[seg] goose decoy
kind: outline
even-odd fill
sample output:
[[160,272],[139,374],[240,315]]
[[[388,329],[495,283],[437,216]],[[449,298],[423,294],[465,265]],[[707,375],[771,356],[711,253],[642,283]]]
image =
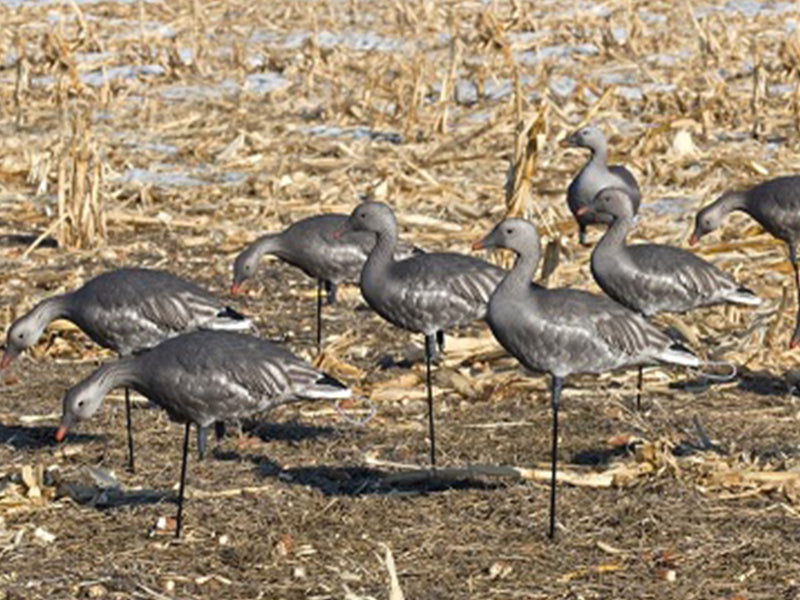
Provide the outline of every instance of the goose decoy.
[[[580,208],[578,214],[592,213],[611,222],[607,230],[592,252],[591,269],[594,279],[606,294],[619,303],[647,317],[666,312],[682,313],[700,307],[726,303],[756,306],[762,302],[752,291],[739,285],[732,277],[698,256],[681,248],[658,244],[626,245],[626,238],[633,225],[634,201],[624,188],[606,188],[598,193],[590,204]],[[639,366],[637,409],[641,404],[642,366]]]
[[568,205],[579,227],[579,240],[582,245],[587,245],[586,230],[588,225],[606,222],[603,217],[589,213],[579,214],[579,210],[590,203],[599,191],[608,187],[620,187],[626,190],[632,198],[635,214],[639,208],[641,200],[640,188],[633,174],[625,166],[608,165],[608,147],[605,135],[597,126],[587,125],[563,140],[562,146],[588,148],[591,152],[590,158],[570,184],[567,191],[567,199]]
[[[223,303],[211,293],[194,284],[163,271],[140,268],[124,268],[104,273],[90,280],[77,290],[45,299],[11,325],[8,331],[4,354],[0,360],[0,368],[6,368],[17,355],[36,344],[48,324],[57,319],[65,319],[74,323],[99,345],[112,350],[123,357],[151,348],[166,339],[197,329],[244,331],[252,327],[251,321]],[[125,393],[126,422],[128,438],[128,469],[134,472],[134,455],[130,397],[127,387]],[[217,428],[217,436],[222,435],[224,426],[221,422]]]
[[148,351],[103,365],[87,378],[66,392],[63,402],[63,416],[56,434],[56,441],[62,442],[69,428],[79,420],[87,419],[98,411],[106,394],[116,387],[132,387],[158,405],[165,409],[172,420],[185,425],[176,528],[176,537],[180,537],[190,429],[192,424],[196,425],[198,453],[202,457],[205,451],[208,425],[233,418],[242,418],[293,401],[349,398],[352,392],[342,383],[318,371],[305,361],[266,340],[238,333],[218,331],[195,331],[165,341]]
[[367,304],[386,320],[398,327],[424,335],[431,465],[435,467],[436,457],[431,369],[437,338],[442,339],[440,332],[485,318],[488,300],[492,292],[503,276],[504,271],[498,267],[475,257],[454,253],[424,253],[399,261],[394,258],[398,229],[394,213],[385,203],[365,202],[355,208],[339,234],[344,235],[352,231],[369,232],[375,236],[374,246],[361,272],[360,289]]
[[[370,251],[374,245],[374,236],[364,232],[352,231],[334,240],[333,233],[341,229],[347,220],[347,214],[325,214],[306,218],[294,223],[282,232],[265,234],[246,247],[235,259],[231,292],[238,295],[245,281],[253,276],[262,257],[266,254],[275,255],[281,260],[300,269],[309,276],[317,279],[316,345],[318,354],[321,348],[321,338],[322,290],[326,290],[328,304],[335,304],[338,284],[347,281],[356,282]],[[399,260],[422,250],[401,242],[394,253]]]
[[[800,273],[797,256],[797,244],[800,240],[800,176],[785,176],[769,180],[744,191],[727,191],[696,214],[694,230],[690,238],[690,244],[694,245],[705,235],[718,228],[727,214],[734,211],[741,211],[750,215],[767,231],[775,237],[785,242],[788,248],[789,257],[793,268],[798,299],[798,315],[800,319]],[[794,347],[800,340],[800,321],[797,321],[789,346]]]
[[531,283],[541,256],[540,238],[536,229],[530,222],[519,219],[510,219],[500,223],[482,240],[473,245],[473,249],[506,248],[518,254],[515,263],[492,295],[489,304],[487,319],[492,332],[502,346],[528,369],[551,374],[551,398],[553,414],[549,537],[553,539],[555,532],[556,497],[556,469],[558,438],[558,415],[563,381],[567,376],[578,373],[596,374],[639,364],[663,363],[698,367],[699,361],[691,351],[677,344],[638,314],[606,297],[571,289],[545,289]]

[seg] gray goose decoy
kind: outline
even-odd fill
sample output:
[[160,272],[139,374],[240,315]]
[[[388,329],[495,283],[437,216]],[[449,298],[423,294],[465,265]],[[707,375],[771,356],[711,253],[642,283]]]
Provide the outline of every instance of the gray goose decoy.
[[633,174],[623,166],[608,165],[608,147],[605,135],[598,127],[590,125],[578,130],[563,141],[561,145],[586,148],[592,152],[590,158],[570,184],[567,191],[567,199],[568,205],[579,227],[579,240],[582,245],[587,245],[586,230],[588,225],[607,222],[603,217],[589,213],[578,214],[581,208],[588,205],[600,190],[609,187],[620,187],[626,190],[632,198],[635,214],[638,210],[641,202],[641,194],[639,186]]
[[[579,209],[579,215],[590,212],[612,222],[592,253],[591,268],[594,279],[605,293],[619,303],[647,317],[666,312],[682,313],[700,307],[726,303],[756,306],[762,302],[752,291],[739,285],[732,277],[696,255],[683,249],[667,245],[653,244],[626,245],[626,238],[633,226],[634,202],[625,189],[608,187],[598,193],[590,204]],[[642,369],[640,365],[638,382],[637,409],[640,405]]]
[[[99,345],[112,350],[123,357],[149,349],[167,339],[195,329],[208,329],[242,331],[252,328],[250,320],[224,304],[212,294],[194,284],[163,271],[139,268],[124,268],[104,273],[90,280],[77,290],[45,299],[25,315],[15,321],[9,329],[4,353],[0,362],[0,368],[6,368],[17,355],[36,344],[48,324],[54,320],[63,318],[74,323]],[[126,387],[125,398],[129,469],[134,470],[133,437],[129,391]],[[216,434],[222,435],[224,426],[220,422]]]
[[541,256],[540,240],[536,228],[529,222],[519,219],[510,219],[500,223],[482,240],[475,243],[473,248],[508,248],[518,255],[514,265],[492,295],[489,304],[487,320],[494,335],[504,348],[530,370],[549,373],[552,377],[551,396],[553,415],[549,538],[555,537],[556,469],[558,437],[558,415],[563,378],[576,373],[599,373],[641,364],[664,363],[698,367],[699,361],[691,351],[677,344],[639,315],[606,297],[571,289],[545,289],[531,283]]
[[197,446],[201,459],[205,451],[208,425],[233,418],[242,418],[295,400],[345,399],[351,396],[350,390],[338,381],[318,371],[306,362],[287,351],[265,340],[239,333],[216,331],[195,331],[165,341],[149,351],[105,364],[84,380],[66,392],[63,402],[63,416],[55,437],[60,443],[76,421],[91,417],[99,409],[106,394],[117,386],[132,387],[166,410],[172,420],[185,424],[176,531],[176,537],[180,537],[190,429],[193,423],[197,428]]
[[425,253],[398,261],[393,256],[398,236],[396,219],[391,209],[383,203],[365,202],[356,207],[342,230],[343,235],[350,231],[371,232],[375,237],[375,242],[360,276],[361,292],[368,305],[393,325],[425,336],[426,379],[428,406],[431,466],[435,466],[436,460],[431,368],[437,338],[442,339],[441,332],[485,318],[489,297],[505,273],[502,269],[475,257],[454,253]]
[[[352,231],[334,240],[333,233],[341,229],[349,216],[342,214],[325,214],[306,218],[294,223],[282,232],[265,234],[246,247],[235,259],[233,281],[231,291],[234,295],[240,292],[245,281],[253,276],[262,257],[266,254],[273,254],[283,261],[300,269],[309,276],[317,279],[316,345],[318,354],[321,346],[322,289],[326,290],[328,304],[335,304],[338,284],[347,281],[356,282],[367,257],[375,242],[374,236],[364,232]],[[407,244],[401,243],[395,253],[397,258],[404,258],[422,251]]]
[[775,237],[785,242],[788,248],[789,256],[794,272],[798,301],[798,316],[790,344],[791,349],[800,341],[800,273],[797,256],[797,245],[800,240],[800,176],[784,176],[764,182],[744,191],[728,191],[698,212],[695,218],[695,227],[690,239],[690,244],[694,245],[705,235],[718,228],[727,214],[734,211],[741,211],[750,215],[767,231]]

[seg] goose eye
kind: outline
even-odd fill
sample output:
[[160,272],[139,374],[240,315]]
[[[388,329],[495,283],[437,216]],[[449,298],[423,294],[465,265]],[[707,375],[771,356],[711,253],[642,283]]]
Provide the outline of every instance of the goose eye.
[[80,400],[77,404],[78,407],[82,407],[84,405],[84,401],[82,400]]
[[23,339],[23,333],[19,333],[17,337],[19,338],[17,339]]
[[507,234],[511,234],[513,233],[513,229],[511,228],[507,228],[506,231]]

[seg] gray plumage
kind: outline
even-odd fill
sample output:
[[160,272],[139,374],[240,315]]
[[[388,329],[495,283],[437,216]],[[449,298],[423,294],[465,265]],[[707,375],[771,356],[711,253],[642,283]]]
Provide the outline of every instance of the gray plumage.
[[786,243],[789,247],[790,255],[796,256],[796,246],[800,239],[800,176],[785,176],[766,181],[747,190],[725,192],[711,204],[705,207],[696,215],[692,243],[696,243],[702,237],[719,227],[727,214],[734,211],[741,211],[747,213],[764,227],[770,234]]
[[139,268],[125,268],[104,273],[90,280],[75,291],[51,297],[39,303],[28,313],[13,323],[7,335],[6,354],[12,358],[21,351],[35,344],[48,324],[55,319],[63,318],[73,322],[98,344],[124,356],[150,348],[164,340],[188,331],[199,329],[247,330],[252,326],[250,321],[226,305],[209,292],[194,284],[163,271]]
[[422,254],[398,261],[393,256],[398,234],[396,220],[390,208],[383,203],[369,202],[358,206],[348,219],[348,229],[372,233],[376,238],[376,243],[365,264],[360,277],[360,287],[365,300],[382,318],[403,329],[430,336],[439,331],[464,325],[485,317],[489,298],[504,274],[501,268],[471,256],[454,253],[432,253]]
[[531,281],[541,256],[539,237],[533,225],[521,219],[510,219],[496,226],[483,242],[483,247],[507,247],[519,255],[514,266],[491,297],[487,322],[500,343],[527,368],[563,377],[576,373],[600,373],[624,367],[660,362],[696,366],[700,363],[692,352],[678,345],[639,315],[609,298],[574,289],[548,289],[532,285]]
[[100,406],[105,395],[115,387],[130,386],[167,411],[172,419],[181,423],[192,423],[203,429],[216,421],[248,416],[294,400],[337,399],[350,397],[350,391],[340,383],[315,369],[305,361],[269,341],[240,333],[217,331],[196,331],[170,339],[143,353],[105,364],[65,394],[62,426],[68,428],[76,420],[90,417]]
[[655,244],[626,245],[626,238],[633,225],[633,202],[625,189],[608,188],[598,193],[586,210],[613,221],[592,253],[591,268],[594,278],[606,294],[621,304],[646,316],[650,316],[664,312],[683,312],[700,307],[724,303],[758,305],[761,301],[753,292],[737,284],[733,278],[710,263],[692,253],[677,247]]
[[541,288],[530,283],[541,258],[540,240],[536,228],[529,222],[519,219],[509,219],[498,224],[487,237],[475,244],[474,248],[508,248],[518,255],[515,263],[491,297],[487,320],[494,335],[503,347],[529,370],[551,373],[551,400],[553,415],[551,466],[549,538],[555,536],[558,435],[558,418],[563,378],[574,373],[599,373],[628,366],[660,362],[698,367],[699,361],[691,351],[675,343],[641,316],[608,298],[577,290]]
[[149,351],[104,365],[65,394],[61,424],[56,433],[56,440],[62,442],[68,430],[77,420],[89,418],[99,409],[106,394],[116,387],[132,387],[167,411],[171,419],[185,425],[175,536],[180,538],[191,424],[197,425],[197,444],[200,457],[204,456],[207,426],[231,418],[241,418],[296,400],[342,399],[351,397],[351,391],[338,381],[318,371],[306,362],[268,341],[239,333],[216,331],[196,331],[167,340]]
[[428,409],[431,466],[435,466],[436,458],[431,363],[437,339],[442,347],[445,330],[464,325],[486,316],[488,299],[505,273],[502,269],[474,257],[453,253],[434,253],[422,254],[398,261],[393,257],[398,237],[397,223],[392,210],[385,204],[365,201],[353,210],[342,233],[349,231],[370,232],[375,238],[375,244],[361,272],[360,287],[364,299],[379,315],[396,326],[425,336],[426,381]]
[[[329,290],[343,282],[356,282],[369,253],[375,242],[374,236],[366,232],[350,231],[336,239],[332,235],[344,226],[348,217],[342,214],[326,214],[306,218],[294,223],[282,232],[266,234],[250,244],[237,257],[234,264],[233,286],[235,291],[254,274],[261,258],[266,254],[273,254],[283,261],[300,269],[309,276],[326,283]],[[422,251],[401,242],[396,250],[396,258],[403,258]]]
[[634,214],[638,211],[641,201],[641,194],[639,186],[633,174],[623,166],[608,165],[608,146],[605,136],[601,130],[594,126],[586,126],[573,134],[565,141],[571,146],[586,148],[591,151],[591,156],[570,184],[567,191],[567,203],[579,226],[580,243],[586,244],[586,229],[588,225],[609,222],[602,216],[591,213],[578,214],[581,208],[587,206],[600,191],[608,187],[618,187],[626,190],[632,198],[634,205]]
[[750,215],[770,234],[786,243],[793,268],[798,299],[798,312],[795,329],[790,341],[790,347],[796,346],[800,341],[800,271],[797,258],[797,245],[800,240],[800,176],[783,176],[764,182],[747,190],[731,191],[725,192],[712,203],[698,212],[695,218],[695,227],[690,239],[690,244],[695,244],[703,236],[718,228],[729,212],[741,211]]

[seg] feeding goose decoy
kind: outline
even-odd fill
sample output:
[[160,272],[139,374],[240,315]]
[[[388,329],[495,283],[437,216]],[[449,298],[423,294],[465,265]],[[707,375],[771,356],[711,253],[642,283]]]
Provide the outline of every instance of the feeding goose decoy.
[[[266,254],[275,255],[281,260],[300,269],[309,276],[317,280],[316,346],[319,354],[321,347],[322,290],[326,290],[328,304],[335,304],[338,285],[344,282],[356,282],[367,257],[375,242],[374,237],[368,233],[352,231],[335,239],[332,234],[341,229],[349,216],[342,214],[324,214],[310,217],[297,221],[281,232],[265,234],[246,247],[235,259],[231,292],[235,294],[240,292],[246,280],[255,274],[260,260]],[[401,259],[423,251],[401,241],[395,251],[395,257]]]
[[368,232],[375,237],[374,245],[360,275],[361,292],[368,305],[387,321],[400,328],[425,335],[426,380],[428,407],[431,465],[435,467],[436,457],[431,370],[431,361],[436,351],[436,342],[441,332],[485,318],[488,299],[505,272],[498,267],[475,257],[454,253],[427,253],[400,260],[394,258],[398,229],[394,213],[385,203],[365,202],[355,208],[341,231],[342,236],[351,231]]
[[[607,295],[621,304],[647,317],[666,312],[682,313],[700,307],[726,303],[756,306],[762,301],[750,290],[741,286],[729,275],[710,263],[684,249],[661,244],[645,244],[627,245],[626,238],[633,226],[634,201],[624,188],[606,188],[598,193],[590,204],[579,209],[579,215],[590,212],[612,222],[592,252],[591,269],[594,279]],[[642,369],[640,365],[638,382],[637,409],[640,404]]]
[[555,532],[556,497],[556,469],[558,442],[558,416],[563,382],[566,377],[579,373],[597,374],[625,367],[658,363],[692,366],[699,366],[699,360],[691,351],[676,343],[638,314],[606,297],[579,290],[542,288],[531,283],[541,256],[540,240],[536,228],[524,219],[510,219],[500,223],[482,240],[473,245],[473,249],[506,248],[518,254],[515,263],[491,296],[487,318],[490,328],[500,344],[526,368],[551,374],[551,398],[553,414],[549,537],[553,539]]
[[[800,318],[800,270],[797,257],[797,245],[800,240],[800,176],[784,176],[763,182],[747,190],[727,191],[710,204],[698,212],[695,218],[695,227],[690,239],[690,244],[695,245],[700,238],[718,228],[729,212],[740,211],[747,213],[772,235],[786,243],[795,278],[795,283],[798,299],[798,318]],[[800,340],[800,321],[797,321],[789,346],[794,347]]]
[[[48,324],[57,319],[65,319],[74,323],[99,345],[112,350],[122,357],[137,353],[155,346],[166,339],[197,329],[245,331],[252,327],[251,321],[223,303],[211,293],[196,285],[164,271],[140,268],[124,268],[107,272],[93,278],[75,291],[50,297],[40,302],[29,312],[15,321],[8,330],[5,351],[0,362],[0,368],[6,368],[17,355],[36,344]],[[134,453],[129,390],[125,388],[126,423],[128,438],[128,468],[134,471]],[[223,430],[220,422],[216,432],[221,435]]]
[[624,166],[608,165],[608,144],[604,134],[597,126],[589,125],[578,130],[563,141],[562,146],[587,148],[592,152],[589,159],[569,185],[567,192],[567,203],[579,227],[579,240],[582,245],[587,245],[586,230],[588,225],[606,222],[603,217],[589,213],[579,214],[579,210],[589,204],[599,191],[608,187],[620,187],[626,190],[632,199],[634,208],[634,215],[638,211],[641,201],[641,194],[639,186],[633,174]]
[[207,427],[214,423],[234,418],[242,418],[289,402],[302,400],[345,399],[351,396],[350,390],[340,382],[318,371],[305,361],[268,341],[239,333],[216,331],[196,331],[167,340],[149,351],[105,364],[67,392],[63,400],[63,416],[56,434],[57,441],[62,442],[69,428],[79,420],[87,419],[98,411],[106,394],[116,387],[131,387],[167,411],[171,419],[185,425],[176,529],[176,537],[180,537],[190,428],[196,425],[198,452],[201,458],[205,452]]

